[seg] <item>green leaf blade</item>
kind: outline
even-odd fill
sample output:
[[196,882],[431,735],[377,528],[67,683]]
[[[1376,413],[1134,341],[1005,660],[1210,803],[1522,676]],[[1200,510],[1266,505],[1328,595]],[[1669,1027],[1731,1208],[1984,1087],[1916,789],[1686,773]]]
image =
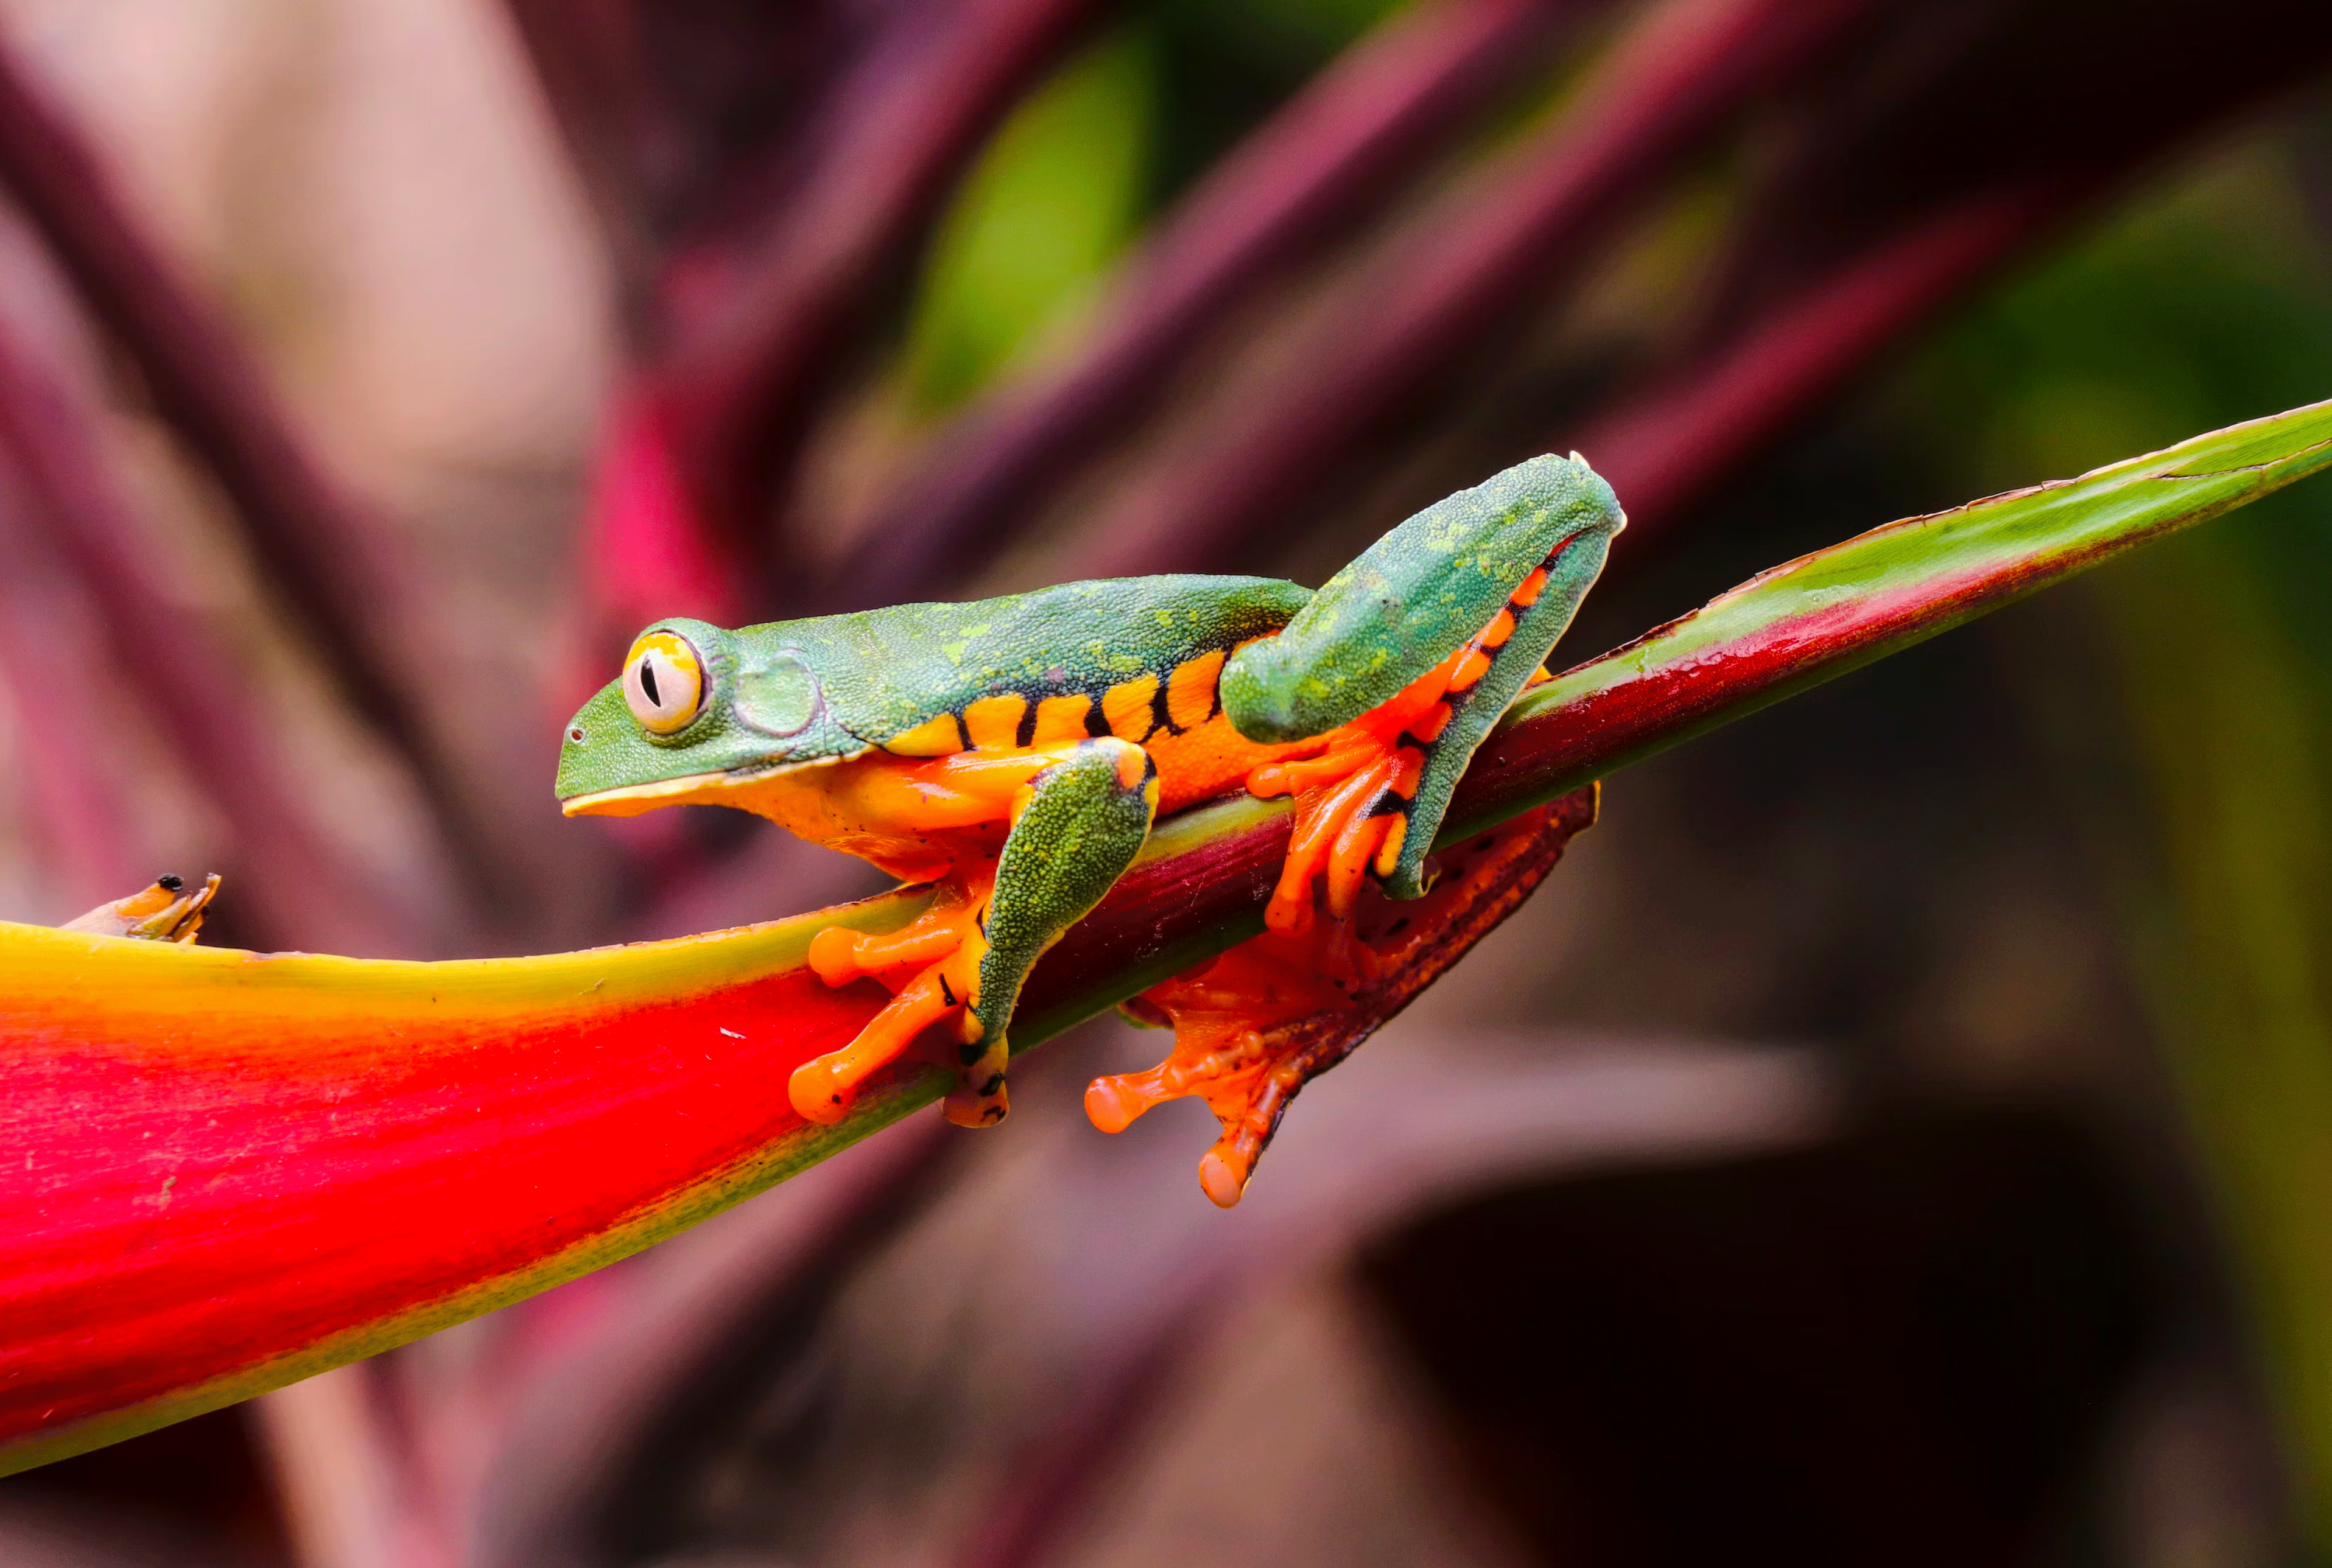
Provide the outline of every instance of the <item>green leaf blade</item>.
[[1575,667],[1525,695],[1470,776],[1445,837],[1471,833],[1514,812],[2007,604],[2148,541],[2224,513],[2332,465],[2332,401],[2222,430],[2073,479],[2004,494],[1936,514],[1894,522],[1772,569],[1627,646]]

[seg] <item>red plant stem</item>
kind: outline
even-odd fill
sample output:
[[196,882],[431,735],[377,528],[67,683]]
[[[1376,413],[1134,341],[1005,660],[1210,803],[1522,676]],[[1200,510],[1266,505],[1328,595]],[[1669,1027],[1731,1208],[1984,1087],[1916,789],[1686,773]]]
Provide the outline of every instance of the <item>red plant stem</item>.
[[758,522],[802,442],[817,394],[837,365],[872,292],[891,276],[951,183],[1023,90],[1057,54],[1093,10],[1093,0],[961,0],[940,11],[902,6],[892,30],[842,92],[812,166],[754,252],[741,260],[719,306],[685,323],[653,384],[705,524],[741,543],[747,556],[767,556]]
[[1137,420],[1209,327],[1276,271],[1317,249],[1400,194],[1406,176],[1451,140],[1522,70],[1541,61],[1561,19],[1577,19],[1591,8],[1531,0],[1446,0],[1401,13],[1350,50],[1208,175],[1127,266],[1097,318],[1105,323],[1073,366],[1032,386],[1006,389],[940,437],[906,484],[880,508],[886,525],[837,571],[827,607],[845,610],[915,599],[956,581],[1027,520],[1080,459]]
[[156,409],[208,467],[232,502],[253,560],[362,717],[403,756],[465,865],[493,865],[422,714],[399,680],[378,607],[391,586],[356,514],[326,480],[268,388],[266,378],[216,313],[189,287],[133,214],[104,161],[61,109],[46,98],[12,51],[0,43],[0,177],[35,225],[89,308],[136,362]]
[[1078,564],[1083,576],[1218,566],[1238,541],[1300,498],[1402,403],[1453,367],[1520,309],[1558,290],[1614,236],[1620,216],[1757,93],[1788,79],[1866,14],[1868,0],[1665,0],[1613,45],[1566,110],[1454,200],[1412,224],[1400,243],[1345,287],[1320,330],[1308,336],[1271,385],[1225,414],[1213,460],[1159,475],[1092,532],[1101,542]]
[[[838,1127],[810,1127],[765,1093],[797,1065],[851,1040],[886,999],[878,985],[827,986],[804,965],[813,930],[840,921],[894,929],[923,896],[907,890],[864,905],[680,941],[496,963],[410,965],[167,947],[17,927],[0,928],[2,1119],[35,1174],[0,1192],[15,1242],[0,1259],[0,1465],[38,1462],[385,1347],[626,1255],[833,1152],[934,1097],[946,1074],[911,1058],[882,1069]],[[1762,575],[1685,618],[1528,692],[1468,768],[1443,836],[1465,836],[1595,775],[2332,466],[2332,403],[2210,433],[2072,480],[1886,526]],[[1287,837],[1289,808],[1235,796],[1161,824],[1152,850],[1040,964],[1014,1018],[1022,1048],[1255,929]]]
[[1691,501],[1772,442],[1852,375],[2049,227],[2063,221],[2072,198],[2069,182],[2053,180],[1993,192],[1937,214],[1907,233],[1891,235],[1792,297],[1778,301],[1740,336],[1559,444],[1575,445],[1627,500],[1629,550],[1638,550]]
[[12,333],[0,326],[0,453],[26,504],[27,519],[45,527],[59,554],[78,573],[100,616],[114,667],[130,674],[154,723],[234,832],[236,879],[262,935],[286,946],[351,946],[379,954],[414,951],[415,922],[400,922],[385,890],[371,888],[316,832],[298,783],[284,770],[268,716],[252,698],[248,678],[167,590],[123,498],[110,483],[90,415]]
[[[467,1497],[457,1517],[464,1568],[529,1568],[546,1563],[592,1561],[598,1518],[589,1504],[623,1486],[626,1473],[694,1413],[672,1408],[672,1390],[724,1373],[706,1360],[775,1325],[805,1319],[827,1305],[924,1208],[936,1188],[961,1169],[958,1132],[936,1117],[906,1123],[794,1178],[785,1197],[690,1232],[617,1269],[561,1289],[600,1288],[607,1297],[585,1325],[555,1296],[530,1297],[496,1314],[495,1371],[511,1378],[499,1417],[499,1463],[483,1473],[473,1461],[460,1475]],[[433,1414],[446,1446],[475,1453],[477,1419],[471,1405],[447,1402]]]

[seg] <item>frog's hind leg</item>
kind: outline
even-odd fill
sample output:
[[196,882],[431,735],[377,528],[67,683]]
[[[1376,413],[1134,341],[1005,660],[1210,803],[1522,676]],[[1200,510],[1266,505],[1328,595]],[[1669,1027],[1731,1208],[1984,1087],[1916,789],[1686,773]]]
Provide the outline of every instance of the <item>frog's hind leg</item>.
[[958,1086],[947,1099],[947,1117],[961,1126],[987,1126],[1006,1115],[1007,1028],[1028,970],[1067,928],[1098,903],[1131,863],[1149,834],[1160,793],[1155,768],[1146,751],[1121,739],[1101,738],[1086,741],[1030,780],[1014,803],[1011,829],[997,862],[994,893],[982,922],[983,950],[963,1017]]
[[1159,789],[1149,755],[1126,740],[1103,736],[1010,757],[941,761],[951,789],[994,794],[996,816],[1010,825],[995,861],[956,870],[941,882],[934,904],[907,927],[881,936],[831,927],[813,938],[809,965],[830,985],[873,975],[894,991],[891,1001],[848,1045],[798,1068],[788,1081],[788,1097],[798,1114],[820,1124],[840,1120],[865,1079],[903,1054],[922,1031],[955,1014],[959,1020],[958,1085],[947,1100],[949,1119],[966,1126],[989,1125],[1006,1115],[1007,1027],[1027,970],[1066,928],[1097,903],[1140,850],[1154,814]]
[[1242,646],[1227,664],[1220,688],[1225,709],[1243,736],[1270,745],[1315,739],[1317,753],[1257,768],[1247,778],[1253,794],[1298,795],[1298,818],[1285,873],[1266,916],[1272,930],[1292,935],[1312,919],[1312,881],[1324,875],[1330,915],[1344,919],[1371,870],[1396,899],[1421,895],[1425,860],[1455,784],[1477,745],[1546,658],[1601,569],[1610,539],[1625,523],[1609,488],[1582,461],[1543,457],[1515,467],[1407,520],[1334,577],[1279,634]]
[[1325,749],[1314,757],[1265,765],[1250,772],[1247,787],[1259,797],[1295,794],[1299,802],[1289,851],[1266,916],[1268,929],[1291,936],[1305,929],[1313,918],[1313,881],[1320,878],[1328,915],[1338,922],[1348,920],[1370,870],[1399,898],[1421,895],[1423,861],[1447,802],[1448,783],[1460,774],[1488,722],[1461,727],[1458,717],[1478,706],[1493,720],[1542,662],[1548,649],[1517,640],[1516,632],[1540,598],[1548,574],[1539,567],[1521,582],[1486,625],[1390,700],[1330,734]]

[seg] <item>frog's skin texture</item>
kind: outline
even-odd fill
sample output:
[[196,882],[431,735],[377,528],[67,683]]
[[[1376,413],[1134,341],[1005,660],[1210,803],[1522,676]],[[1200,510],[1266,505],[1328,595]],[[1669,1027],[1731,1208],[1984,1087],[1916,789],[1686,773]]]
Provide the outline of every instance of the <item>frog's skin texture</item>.
[[1314,594],[1289,582],[1249,577],[1174,575],[1079,583],[979,603],[917,604],[729,631],[684,618],[656,622],[636,640],[623,674],[578,711],[563,743],[556,791],[569,814],[632,814],[672,803],[722,803],[754,812],[910,881],[941,884],[931,910],[904,930],[880,938],[830,929],[812,946],[811,963],[832,984],[874,974],[894,999],[850,1047],[803,1067],[788,1086],[796,1110],[815,1121],[838,1120],[865,1077],[902,1053],[921,1030],[953,1014],[961,1045],[949,1117],[969,1126],[1001,1119],[1010,1009],[1034,961],[1104,894],[1137,853],[1156,815],[1238,789],[1298,796],[1296,834],[1266,918],[1282,937],[1310,929],[1317,878],[1329,919],[1344,922],[1371,873],[1390,898],[1418,898],[1426,889],[1426,860],[1453,788],[1477,746],[1544,660],[1596,576],[1623,518],[1607,485],[1578,458],[1537,457],[1410,518]]

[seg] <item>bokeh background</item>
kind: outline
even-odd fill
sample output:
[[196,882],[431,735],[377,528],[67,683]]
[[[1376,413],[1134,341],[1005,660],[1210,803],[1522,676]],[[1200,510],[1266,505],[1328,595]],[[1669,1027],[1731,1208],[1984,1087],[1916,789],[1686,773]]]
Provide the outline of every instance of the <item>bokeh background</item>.
[[[2332,393],[2332,10],[2301,0],[7,0],[0,5],[0,917],[56,923],[168,870],[227,877],[207,940],[419,957],[525,951],[717,927],[857,895],[868,873],[730,813],[562,822],[548,791],[559,725],[648,618],[681,612],[732,622],[1147,569],[1268,570],[1314,583],[1407,512],[1531,452],[1579,448],[1613,480],[1635,522],[1566,646],[1585,658],[1809,547]],[[261,1401],[0,1483],[0,1561],[295,1568],[774,1568],[779,1564],[2283,1564],[2332,1557],[2332,493],[2307,486],[1625,773],[1538,899],[1295,1110],[1241,1209],[1216,1213],[1190,1178],[1209,1133],[1193,1104],[1106,1139],[1078,1114],[1084,1079],[1142,1060],[1145,1040],[1098,1023],[1029,1059],[1001,1131],[903,1126],[654,1251],[502,1313]]]

